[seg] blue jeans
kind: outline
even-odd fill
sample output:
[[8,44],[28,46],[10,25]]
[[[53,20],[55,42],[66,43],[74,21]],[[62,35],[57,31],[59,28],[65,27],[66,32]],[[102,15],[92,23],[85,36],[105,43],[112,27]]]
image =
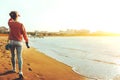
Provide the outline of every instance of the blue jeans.
[[[18,63],[19,71],[22,71],[22,63],[23,65],[22,56],[22,42],[20,41],[10,40],[11,48],[11,59],[13,70],[15,70],[16,66],[16,61],[15,54],[18,54],[17,55]],[[16,53],[15,52],[16,50]]]

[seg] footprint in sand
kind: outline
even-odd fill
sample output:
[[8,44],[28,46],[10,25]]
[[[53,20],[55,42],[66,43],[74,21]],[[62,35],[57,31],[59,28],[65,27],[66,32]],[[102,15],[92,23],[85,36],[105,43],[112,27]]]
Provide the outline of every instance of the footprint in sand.
[[32,68],[28,68],[29,71],[32,71]]
[[6,67],[3,69],[8,70],[8,68]]
[[[32,71],[32,68],[29,67],[28,70],[28,71]],[[30,66],[30,63],[27,63],[27,65]]]
[[30,66],[30,63],[27,63],[28,66]]
[[8,63],[8,65],[11,65],[11,63]]
[[[28,70],[31,71],[32,71],[32,68],[29,67]],[[27,63],[28,66],[30,66],[30,63]]]
[[37,73],[36,76],[37,77],[41,80],[45,80],[44,76],[40,74]]

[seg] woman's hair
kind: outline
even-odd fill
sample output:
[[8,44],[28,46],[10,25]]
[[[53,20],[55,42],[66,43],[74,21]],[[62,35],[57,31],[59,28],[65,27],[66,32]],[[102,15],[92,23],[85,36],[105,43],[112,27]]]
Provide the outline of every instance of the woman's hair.
[[11,18],[15,20],[17,17],[18,16],[17,11],[11,11],[9,14]]

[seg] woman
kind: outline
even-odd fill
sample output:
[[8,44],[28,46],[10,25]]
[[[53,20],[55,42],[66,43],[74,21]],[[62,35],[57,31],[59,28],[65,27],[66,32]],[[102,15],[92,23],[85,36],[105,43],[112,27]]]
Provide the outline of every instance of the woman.
[[11,47],[10,51],[11,49],[11,55],[12,69],[13,67],[12,71],[15,72],[16,72],[16,69],[15,60],[16,62],[15,57],[15,50],[17,54],[18,63],[19,71],[19,77],[22,78],[23,78],[22,65],[23,64],[22,57],[22,43],[23,37],[26,43],[26,45],[29,49],[28,40],[28,39],[26,31],[24,25],[22,23],[18,22],[18,17],[20,16],[16,11],[12,11],[9,13],[10,17],[10,18],[8,22],[9,28],[10,30],[8,39],[10,43]]

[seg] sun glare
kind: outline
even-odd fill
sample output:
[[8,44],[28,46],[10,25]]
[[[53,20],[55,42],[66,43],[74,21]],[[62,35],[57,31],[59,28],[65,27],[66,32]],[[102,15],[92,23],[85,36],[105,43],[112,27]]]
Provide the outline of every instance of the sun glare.
[[115,33],[120,33],[120,30],[115,28],[116,29],[112,28],[108,28],[108,29],[104,31]]
[[100,31],[113,33],[117,33],[120,34],[120,30],[117,28],[112,26],[110,27],[100,27],[102,28],[95,27],[97,28],[93,27],[90,27],[89,29],[91,32]]

